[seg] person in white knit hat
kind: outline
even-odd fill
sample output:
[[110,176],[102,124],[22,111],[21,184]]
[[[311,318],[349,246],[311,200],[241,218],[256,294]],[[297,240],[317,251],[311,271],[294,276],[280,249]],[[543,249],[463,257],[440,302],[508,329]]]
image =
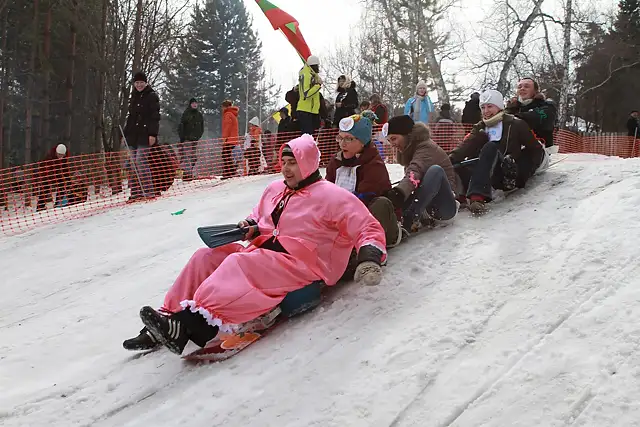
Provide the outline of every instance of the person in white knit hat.
[[450,155],[451,162],[455,164],[467,160],[479,158],[473,166],[458,168],[457,172],[466,188],[466,195],[470,201],[469,208],[474,215],[481,215],[487,212],[487,203],[492,200],[492,188],[508,191],[523,187],[541,163],[544,156],[544,149],[530,130],[526,122],[504,112],[504,96],[496,90],[488,90],[480,95],[480,105],[482,112],[482,121],[474,126],[471,132],[460,145]]

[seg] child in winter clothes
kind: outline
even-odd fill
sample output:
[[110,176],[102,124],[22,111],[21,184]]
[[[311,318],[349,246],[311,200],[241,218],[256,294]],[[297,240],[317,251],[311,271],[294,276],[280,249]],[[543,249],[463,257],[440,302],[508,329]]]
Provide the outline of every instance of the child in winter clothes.
[[402,219],[403,228],[409,232],[414,233],[426,225],[431,225],[436,221],[449,221],[455,217],[459,207],[452,189],[455,188],[456,180],[455,174],[452,164],[444,150],[432,141],[428,127],[421,123],[416,123],[407,115],[393,117],[388,123],[383,126],[383,135],[391,145],[399,150],[399,161],[405,168],[405,176],[401,182],[385,195],[398,210],[402,211]]
[[484,120],[474,126],[473,130],[461,144],[450,155],[451,162],[457,163],[467,159],[480,158],[472,169],[461,168],[457,171],[463,182],[468,185],[467,196],[471,201],[469,208],[474,215],[481,215],[487,212],[486,203],[492,201],[492,187],[506,191],[525,186],[526,181],[533,175],[542,162],[544,155],[543,145],[536,138],[525,121],[504,113],[504,97],[499,91],[488,90],[480,96],[480,104]]
[[420,122],[426,124],[428,124],[430,120],[430,116],[434,111],[434,106],[430,98],[427,94],[427,86],[424,81],[420,81],[416,87],[416,94],[406,102],[404,114],[409,116],[416,122]]
[[261,159],[261,150],[262,146],[261,142],[262,138],[262,129],[260,126],[260,122],[258,117],[253,117],[249,123],[249,129],[250,145],[246,149],[244,154],[245,158],[248,162],[248,175],[256,175],[260,173]]
[[373,215],[381,224],[385,231],[387,247],[395,246],[399,241],[401,234],[393,207],[390,201],[382,196],[391,189],[391,184],[388,171],[375,145],[371,143],[372,127],[376,117],[371,111],[366,111],[361,115],[355,115],[341,120],[337,140],[340,145],[340,151],[331,159],[326,172],[326,179],[354,194],[367,206]]
[[386,257],[384,230],[361,202],[351,193],[322,179],[318,170],[320,153],[311,135],[303,135],[282,147],[280,156],[284,181],[277,181],[269,185],[251,214],[238,227],[251,227],[244,239],[252,242],[248,247],[235,243],[213,249],[207,248],[199,249],[193,256],[166,295],[162,310],[166,316],[149,307],[143,307],[139,314],[145,326],[138,337],[123,342],[124,348],[138,350],[154,348],[159,341],[176,354],[181,354],[189,340],[203,347],[221,331],[229,332],[277,307],[288,293],[302,288],[315,281],[321,280],[329,286],[335,285],[345,269],[352,249],[357,248],[358,265],[355,276],[355,281],[369,285],[377,285],[382,277],[381,265]]

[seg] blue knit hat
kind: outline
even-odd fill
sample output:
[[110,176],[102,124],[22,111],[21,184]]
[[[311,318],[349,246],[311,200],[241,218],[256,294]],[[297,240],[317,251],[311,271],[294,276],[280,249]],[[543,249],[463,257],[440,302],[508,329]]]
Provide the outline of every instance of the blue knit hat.
[[356,138],[366,146],[371,143],[372,135],[373,121],[377,119],[376,115],[368,110],[359,115],[354,115],[342,119],[339,124],[339,129],[340,131],[349,133]]

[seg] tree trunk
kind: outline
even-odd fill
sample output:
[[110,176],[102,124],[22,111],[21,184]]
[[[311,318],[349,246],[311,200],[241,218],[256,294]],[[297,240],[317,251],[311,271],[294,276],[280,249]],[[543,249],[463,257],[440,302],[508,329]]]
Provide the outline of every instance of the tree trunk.
[[38,26],[39,0],[33,0],[33,7],[32,35],[33,39],[31,45],[31,51],[29,63],[29,71],[26,95],[25,96],[25,134],[24,157],[25,163],[32,163],[32,126],[33,100],[32,100],[34,88],[35,68],[35,64],[38,42]]
[[94,146],[98,153],[99,152],[104,151],[105,147],[102,139],[103,135],[104,106],[105,94],[105,74],[106,52],[106,30],[108,6],[109,0],[103,0],[102,3],[101,30],[101,37],[99,47],[99,55],[101,62],[97,70],[98,72],[98,84],[97,105],[95,118],[94,139]]
[[77,31],[74,22],[70,26],[70,41],[69,64],[66,86],[67,92],[67,124],[65,134],[65,140],[68,145],[68,149],[71,150],[71,140],[73,125],[73,93],[75,72],[75,66],[77,38]]
[[520,27],[514,43],[503,65],[497,85],[497,90],[505,95],[507,89],[510,71],[516,58],[517,57],[524,42],[525,37],[535,20],[540,15],[541,6],[544,0],[534,0],[534,5],[533,9],[527,17],[522,23]]
[[4,121],[5,120],[4,115],[8,94],[8,76],[9,62],[8,58],[11,56],[7,54],[8,15],[8,10],[4,15],[4,19],[2,29],[2,44],[0,47],[0,51],[3,52],[2,59],[2,63],[0,63],[0,80],[1,84],[0,89],[0,170],[4,167],[5,150],[4,137],[5,132]]
[[45,22],[43,46],[44,52],[44,59],[45,63],[43,89],[43,97],[41,123],[42,127],[40,132],[44,149],[47,149],[51,140],[50,135],[50,91],[51,69],[51,35],[52,13],[52,5],[50,2],[49,5]]
[[568,117],[568,96],[570,81],[569,74],[571,55],[572,14],[572,0],[566,0],[565,11],[563,54],[563,69],[564,69],[561,86],[559,105],[559,111],[558,124],[560,128],[565,128]]
[[142,22],[143,0],[138,0],[137,2],[136,17],[134,27],[134,51],[133,64],[132,68],[134,73],[140,71],[141,71],[142,51]]

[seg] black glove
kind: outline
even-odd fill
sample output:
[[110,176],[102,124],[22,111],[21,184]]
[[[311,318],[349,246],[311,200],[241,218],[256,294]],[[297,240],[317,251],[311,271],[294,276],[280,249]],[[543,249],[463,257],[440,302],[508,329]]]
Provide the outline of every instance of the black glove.
[[401,190],[400,190],[396,187],[397,188],[393,188],[386,193],[385,197],[391,201],[395,208],[402,209],[404,205],[405,199],[405,197]]
[[359,249],[357,257],[357,263],[360,264],[364,262],[372,262],[378,265],[381,265],[383,253],[382,251],[374,246],[370,245],[365,245]]
[[253,219],[246,219],[244,220],[239,222],[237,225],[238,228],[242,228],[245,227],[245,221],[248,227],[248,230],[244,237],[244,240],[250,240],[256,237],[260,234],[259,228],[256,221]]

